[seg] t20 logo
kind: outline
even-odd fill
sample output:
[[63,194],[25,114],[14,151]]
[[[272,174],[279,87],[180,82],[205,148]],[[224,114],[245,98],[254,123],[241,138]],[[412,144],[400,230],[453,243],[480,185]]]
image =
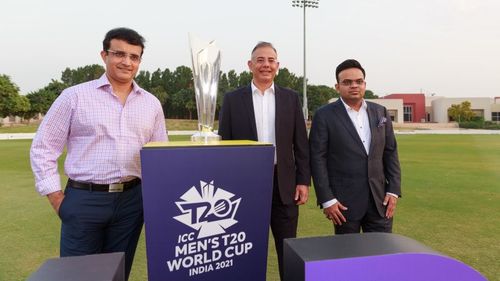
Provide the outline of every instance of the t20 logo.
[[215,188],[213,179],[209,184],[200,180],[200,190],[193,186],[179,198],[184,201],[177,201],[176,204],[182,214],[173,218],[198,231],[198,238],[202,238],[225,233],[225,230],[238,222],[234,218],[242,198],[235,198],[235,195],[221,188]]

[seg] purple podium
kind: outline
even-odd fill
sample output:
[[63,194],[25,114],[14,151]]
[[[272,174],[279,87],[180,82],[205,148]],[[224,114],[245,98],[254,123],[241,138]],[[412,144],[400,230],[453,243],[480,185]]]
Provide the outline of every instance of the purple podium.
[[216,280],[265,281],[266,275],[268,241],[274,162],[274,149],[273,145],[247,141],[222,141],[212,144],[200,144],[185,142],[150,143],[141,150],[143,198],[148,270],[149,281]]
[[473,281],[486,281],[487,279],[474,269],[463,263],[434,251],[414,240],[397,234],[381,233],[366,233],[362,234],[350,234],[321,237],[286,239],[284,246],[284,281],[329,281],[342,280],[359,281],[363,280],[406,281],[435,281],[450,280]]

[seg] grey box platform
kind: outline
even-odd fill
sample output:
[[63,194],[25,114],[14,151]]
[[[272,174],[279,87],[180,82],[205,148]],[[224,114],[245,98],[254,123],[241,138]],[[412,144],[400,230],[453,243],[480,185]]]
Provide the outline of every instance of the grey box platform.
[[124,281],[125,277],[124,260],[125,260],[123,251],[118,253],[113,253],[90,255],[70,257],[55,258],[45,261],[39,269],[31,275],[28,281]]
[[319,237],[284,239],[284,281],[360,281],[373,280],[396,281],[438,281],[447,280],[486,281],[486,278],[474,269],[458,260],[448,257],[410,238],[398,234],[382,233],[365,233],[361,234],[349,234]]

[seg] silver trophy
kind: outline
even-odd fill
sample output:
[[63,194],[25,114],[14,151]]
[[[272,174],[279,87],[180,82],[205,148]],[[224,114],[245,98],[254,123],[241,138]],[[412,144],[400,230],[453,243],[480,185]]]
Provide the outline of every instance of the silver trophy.
[[202,142],[220,141],[221,137],[213,132],[213,128],[216,108],[216,102],[218,87],[220,64],[220,49],[215,46],[215,40],[208,42],[203,42],[196,37],[190,34],[189,36],[192,60],[192,68],[198,117],[198,132],[191,136],[191,141]]

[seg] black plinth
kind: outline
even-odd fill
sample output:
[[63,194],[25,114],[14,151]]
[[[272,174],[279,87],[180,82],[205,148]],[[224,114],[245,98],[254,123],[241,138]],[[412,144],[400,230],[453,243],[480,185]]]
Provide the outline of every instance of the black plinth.
[[487,281],[481,274],[469,266],[459,261],[441,254],[414,240],[400,235],[387,233],[366,233],[362,234],[350,234],[320,237],[289,239],[284,240],[284,281],[332,281],[343,280],[358,281],[373,280],[396,281],[419,281],[423,280],[430,281],[455,280],[480,281]]
[[124,258],[124,252],[112,253],[60,258],[49,259],[34,273],[30,277],[28,281],[107,281],[125,281]]

